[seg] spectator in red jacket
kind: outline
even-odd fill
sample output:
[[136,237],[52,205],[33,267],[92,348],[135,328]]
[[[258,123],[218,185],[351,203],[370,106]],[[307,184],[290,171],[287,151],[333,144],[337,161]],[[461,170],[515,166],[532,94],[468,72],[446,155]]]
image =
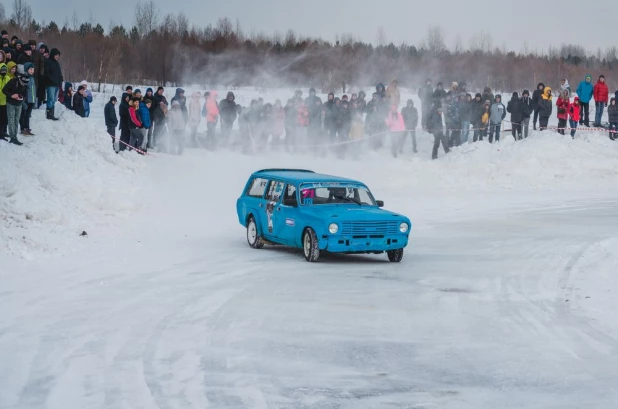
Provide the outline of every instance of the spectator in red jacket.
[[580,113],[581,108],[579,98],[575,97],[573,102],[569,108],[569,124],[571,129],[570,133],[573,139],[575,135],[577,126],[580,119],[581,118]]
[[603,113],[605,107],[608,103],[609,92],[608,88],[606,84],[604,75],[600,75],[598,80],[594,87],[593,95],[595,102],[596,111],[595,118],[595,122],[594,127],[601,127],[601,121]]
[[569,93],[570,93],[568,89],[564,89],[561,93],[556,103],[558,122],[558,133],[565,135],[565,129],[567,125],[567,121],[569,116],[569,112],[570,104]]

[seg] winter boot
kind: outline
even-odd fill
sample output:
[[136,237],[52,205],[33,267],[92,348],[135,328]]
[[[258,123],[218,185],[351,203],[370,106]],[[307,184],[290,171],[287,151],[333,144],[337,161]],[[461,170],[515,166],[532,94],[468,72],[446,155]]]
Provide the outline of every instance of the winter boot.
[[6,138],[4,135],[0,135],[0,140],[6,141],[8,142],[7,136]]
[[536,131],[537,129],[536,122],[533,122],[533,130]]
[[56,121],[57,121],[60,119],[55,117],[55,108],[52,108],[50,111],[50,117],[49,119]]
[[27,136],[34,136],[34,135],[31,131],[30,129],[25,129],[22,131],[22,135]]
[[47,120],[51,119],[50,116],[50,110],[48,109],[46,109],[46,119],[49,119]]
[[9,142],[18,146],[20,146],[24,144],[22,143],[16,138],[11,138]]

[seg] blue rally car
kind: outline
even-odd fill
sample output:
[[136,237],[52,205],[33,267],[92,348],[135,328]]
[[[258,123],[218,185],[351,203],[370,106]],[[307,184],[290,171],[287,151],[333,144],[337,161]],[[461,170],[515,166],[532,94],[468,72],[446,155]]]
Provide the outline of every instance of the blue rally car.
[[385,203],[375,200],[367,186],[358,181],[316,173],[309,170],[285,169],[265,169],[252,173],[241,196],[237,201],[237,211],[240,224],[246,227],[247,240],[250,247],[261,248],[265,244],[280,244],[302,248],[307,261],[314,262],[318,260],[321,251],[350,254],[369,253],[378,254],[386,252],[390,262],[401,262],[412,224],[407,217],[381,209]]

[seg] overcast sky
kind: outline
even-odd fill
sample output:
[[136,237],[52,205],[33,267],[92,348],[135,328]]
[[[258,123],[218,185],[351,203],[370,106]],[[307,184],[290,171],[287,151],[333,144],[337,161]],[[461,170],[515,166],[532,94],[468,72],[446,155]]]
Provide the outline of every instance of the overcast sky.
[[[228,17],[234,21],[238,18],[245,33],[253,30],[269,34],[278,31],[284,33],[290,28],[302,34],[334,41],[336,34],[350,33],[367,42],[376,43],[378,28],[383,26],[388,42],[419,45],[430,25],[440,25],[444,31],[447,47],[452,48],[458,35],[467,49],[471,37],[483,31],[491,34],[494,46],[517,51],[523,50],[526,41],[530,50],[545,51],[550,45],[558,46],[563,43],[580,44],[590,51],[618,45],[617,32],[618,0],[602,0],[591,2],[576,0],[527,0],[494,2],[486,0],[439,0],[427,1],[423,4],[415,0],[229,0],[216,1],[195,0],[166,0],[157,2],[163,13],[184,11],[193,24],[201,26],[216,22],[219,17]],[[76,1],[72,0],[28,0],[38,21],[56,21],[60,26],[75,10],[81,20],[87,20],[91,14],[107,30],[111,19],[126,26],[133,24],[133,13],[137,0]],[[8,15],[11,11],[10,1],[4,1]]]

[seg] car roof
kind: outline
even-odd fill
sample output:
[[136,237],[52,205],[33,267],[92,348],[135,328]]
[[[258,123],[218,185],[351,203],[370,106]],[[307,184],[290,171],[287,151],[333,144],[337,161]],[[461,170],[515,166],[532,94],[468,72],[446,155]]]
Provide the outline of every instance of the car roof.
[[324,174],[316,173],[310,170],[298,169],[264,169],[254,173],[254,175],[259,177],[280,179],[296,183],[313,182],[338,182],[357,183],[362,184],[361,182],[346,178]]

